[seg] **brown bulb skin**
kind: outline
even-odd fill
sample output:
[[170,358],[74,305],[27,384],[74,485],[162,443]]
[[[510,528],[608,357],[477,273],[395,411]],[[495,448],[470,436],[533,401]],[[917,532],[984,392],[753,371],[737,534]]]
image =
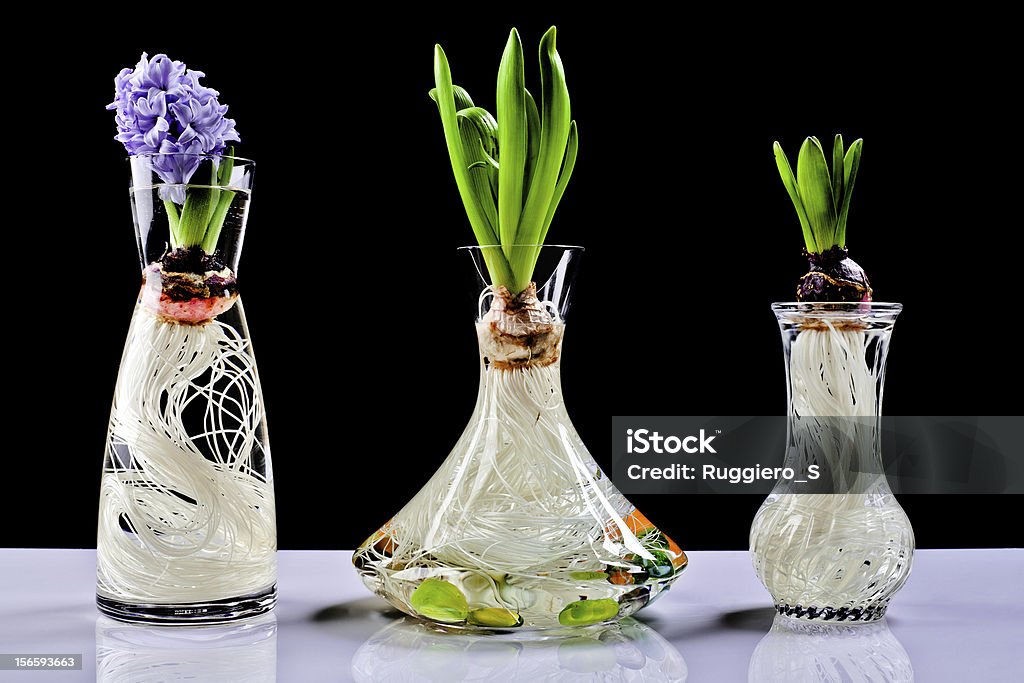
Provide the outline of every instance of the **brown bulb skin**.
[[848,256],[848,248],[835,246],[821,253],[803,252],[808,259],[810,268],[808,272],[800,278],[797,286],[796,299],[801,302],[871,302],[873,292],[868,278],[863,268]]

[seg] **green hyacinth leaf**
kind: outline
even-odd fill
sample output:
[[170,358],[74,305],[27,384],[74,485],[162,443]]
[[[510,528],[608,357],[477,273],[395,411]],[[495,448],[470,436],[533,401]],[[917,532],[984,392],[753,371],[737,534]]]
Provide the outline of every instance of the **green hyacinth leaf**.
[[540,146],[541,121],[539,111],[535,101],[530,92],[526,89],[525,96],[527,119],[527,156],[524,175],[524,197],[528,195],[530,184],[535,172]]
[[[556,48],[556,29],[552,26],[542,37],[539,49],[541,84],[540,116],[541,120],[540,147],[515,242],[523,246],[541,243],[557,183],[563,168],[571,126],[571,108],[562,62]],[[512,288],[516,292],[523,291],[530,282],[537,255],[536,247],[517,249],[509,261],[516,279]]]
[[[460,111],[457,115],[460,119],[464,118],[472,122],[476,127],[480,135],[480,144],[487,164],[482,164],[487,170],[487,177],[490,187],[491,202],[497,206],[499,169],[498,158],[498,142],[497,123],[491,114],[481,107],[470,107]],[[498,225],[496,219],[491,225],[496,229]],[[467,158],[473,156],[466,150]]]
[[846,245],[846,231],[847,221],[853,189],[859,168],[863,144],[863,139],[856,139],[851,145],[844,158],[844,194],[837,221],[836,238],[836,244],[842,247]]
[[803,233],[806,248],[809,253],[814,253],[818,251],[808,218],[799,191],[796,178],[780,143],[776,141],[773,145],[775,159],[781,178],[795,208]]
[[423,581],[412,594],[410,598],[410,604],[419,614],[433,620],[445,623],[458,623],[466,620],[469,612],[467,600],[461,591],[450,582],[440,579],[431,578]]
[[494,161],[486,149],[491,146],[488,140],[481,133],[481,129],[469,118],[461,115],[466,111],[473,111],[469,109],[461,112],[457,115],[463,152],[467,165],[471,187],[484,218],[493,232],[498,226],[498,218],[489,178],[489,174],[495,170],[491,165]]
[[808,137],[801,146],[797,163],[797,186],[819,253],[832,247],[835,239],[836,213],[827,161],[819,141],[813,137]]
[[188,187],[186,191],[186,198],[181,210],[179,225],[179,238],[182,247],[191,247],[201,245],[212,217],[219,202],[219,191],[203,187]]
[[844,182],[844,150],[842,134],[837,134],[834,139],[832,158],[832,165],[831,176],[833,200],[835,207],[839,207],[842,201]]
[[[438,105],[452,167],[463,203],[479,245],[501,247],[483,252],[492,285],[507,288],[512,296],[521,293],[531,283],[539,249],[535,246],[545,240],[550,222],[572,172],[577,142],[561,58],[556,49],[556,29],[551,26],[539,43],[541,89],[537,100],[525,89],[525,61],[518,31],[511,29],[498,70],[495,113],[496,122],[473,118],[480,135],[470,136],[458,118],[483,116],[486,112],[476,107],[467,91],[453,84],[449,64],[440,46],[435,46],[434,73],[435,86],[428,94]],[[491,188],[487,198],[494,203],[498,220],[493,221],[478,182],[483,175]]]
[[570,130],[562,166],[548,210],[538,243],[544,242],[555,212],[559,204],[574,170],[578,152],[578,133],[576,122],[572,121],[570,125]]
[[[457,85],[452,85],[452,92],[456,110],[458,112],[475,106],[472,99],[467,91],[463,88]],[[438,102],[437,95],[437,88],[433,88],[428,91],[428,96],[436,103]]]
[[511,258],[512,246],[516,241],[516,236],[523,207],[524,177],[527,155],[527,116],[523,51],[518,32],[512,28],[499,68],[497,83],[497,104],[496,109],[500,155],[498,204],[499,238],[506,257]]
[[453,85],[453,93],[456,109],[458,111],[474,107],[474,103],[468,92],[462,87],[457,85]]
[[[480,245],[498,245],[498,239],[477,199],[475,184],[470,176],[476,171],[469,171],[462,144],[462,137],[457,117],[455,87],[452,83],[449,63],[440,45],[435,45],[434,56],[435,98],[438,108],[455,180],[473,231]],[[486,249],[483,256],[493,282],[511,282],[513,278],[508,262],[500,250]]]

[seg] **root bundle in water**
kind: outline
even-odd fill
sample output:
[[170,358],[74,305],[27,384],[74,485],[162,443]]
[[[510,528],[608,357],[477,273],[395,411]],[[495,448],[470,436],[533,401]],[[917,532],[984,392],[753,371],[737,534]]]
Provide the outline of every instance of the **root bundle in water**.
[[102,477],[98,538],[98,593],[105,598],[131,603],[177,604],[219,600],[251,594],[274,585],[276,578],[276,533],[273,492],[265,441],[264,415],[257,371],[248,343],[231,324],[216,319],[204,325],[184,325],[160,319],[141,305],[136,309],[123,358],[110,419],[106,459]]

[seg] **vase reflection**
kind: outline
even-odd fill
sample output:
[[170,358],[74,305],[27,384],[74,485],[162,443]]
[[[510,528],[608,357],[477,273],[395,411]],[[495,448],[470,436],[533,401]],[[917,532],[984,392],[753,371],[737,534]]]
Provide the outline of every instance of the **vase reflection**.
[[679,651],[652,628],[630,617],[608,626],[549,633],[478,634],[440,631],[411,618],[402,618],[384,627],[362,645],[353,659],[352,672],[356,681],[541,681],[639,681],[682,682],[687,680],[687,666]]
[[153,681],[178,681],[224,683],[272,683],[276,681],[277,621],[273,614],[268,614],[240,623],[222,626],[176,627],[152,627],[123,623],[103,616],[96,621],[96,657],[97,681],[102,683]]
[[831,683],[836,682],[907,683],[914,680],[914,674],[908,654],[892,632],[884,619],[870,624],[848,624],[799,621],[780,615],[775,618],[771,629],[758,645],[751,658],[748,674],[749,683]]

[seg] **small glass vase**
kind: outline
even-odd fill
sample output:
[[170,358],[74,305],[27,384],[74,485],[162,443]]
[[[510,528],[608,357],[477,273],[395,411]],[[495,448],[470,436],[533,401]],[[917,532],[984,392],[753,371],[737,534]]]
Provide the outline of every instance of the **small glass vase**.
[[413,499],[357,549],[353,560],[366,586],[405,613],[454,628],[493,630],[564,628],[610,622],[631,615],[667,589],[688,564],[683,551],[628,502],[596,464],[573,427],[563,401],[559,369],[565,323],[581,248],[548,246],[541,248],[535,281],[519,296],[489,284],[485,262],[494,246],[468,248],[482,286],[476,329],[480,352],[480,381],[474,415],[448,458]]
[[276,600],[276,530],[273,482],[262,392],[238,288],[237,274],[251,190],[253,162],[239,158],[207,155],[154,155],[131,156],[131,198],[143,278],[122,358],[112,406],[102,475],[97,540],[97,603],[100,611],[115,619],[152,623],[189,624],[222,623],[270,611]]
[[901,588],[910,573],[915,541],[910,522],[888,485],[882,465],[880,447],[880,420],[886,357],[893,325],[902,305],[889,303],[788,303],[773,305],[783,336],[788,396],[788,434],[784,466],[802,474],[819,467],[819,479],[799,486],[793,481],[781,478],[756,515],[750,533],[750,547],[757,576],[769,591],[780,614],[800,619],[845,622],[870,622],[883,617],[892,596]]

